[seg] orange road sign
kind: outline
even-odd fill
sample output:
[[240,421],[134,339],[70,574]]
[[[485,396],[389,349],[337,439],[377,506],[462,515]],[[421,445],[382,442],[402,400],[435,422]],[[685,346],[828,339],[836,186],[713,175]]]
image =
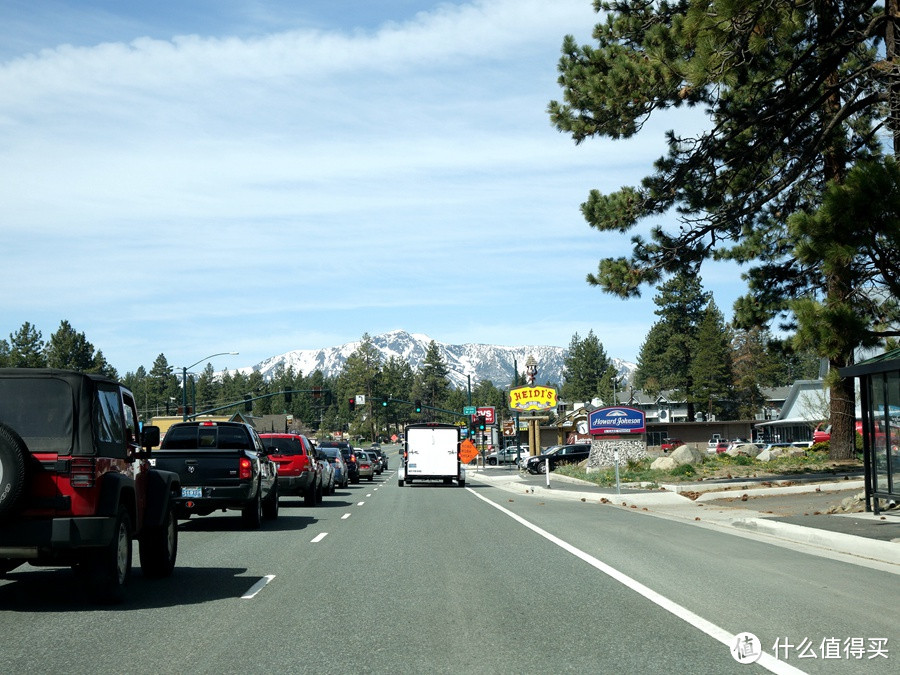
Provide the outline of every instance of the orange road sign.
[[478,450],[471,440],[467,439],[460,444],[460,459],[464,464],[468,464],[478,456]]

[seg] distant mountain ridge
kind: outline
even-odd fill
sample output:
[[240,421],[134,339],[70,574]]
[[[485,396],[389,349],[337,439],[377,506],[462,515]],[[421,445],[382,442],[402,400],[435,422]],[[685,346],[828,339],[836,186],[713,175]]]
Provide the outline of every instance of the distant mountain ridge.
[[[479,381],[489,380],[496,386],[501,388],[510,384],[516,369],[523,375],[527,358],[533,355],[538,364],[537,381],[542,384],[549,383],[559,387],[563,381],[564,362],[568,352],[567,348],[548,346],[506,346],[479,344],[451,345],[435,341],[442,358],[449,370],[449,378],[457,388],[466,389],[470,375],[473,385]],[[239,369],[243,372],[259,371],[267,380],[273,376],[280,365],[307,376],[318,369],[327,377],[337,376],[341,371],[347,358],[360,347],[361,341],[355,341],[338,346],[308,350],[296,350],[272,357],[252,367]],[[421,366],[432,338],[426,335],[397,330],[371,337],[372,343],[386,360],[393,356],[408,362],[414,370]],[[611,358],[620,375],[631,381],[636,365],[617,358]]]

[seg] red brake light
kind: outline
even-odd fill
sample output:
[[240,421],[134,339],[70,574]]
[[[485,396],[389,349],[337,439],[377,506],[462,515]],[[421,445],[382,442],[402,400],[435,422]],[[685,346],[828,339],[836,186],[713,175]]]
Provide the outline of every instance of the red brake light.
[[246,458],[240,458],[239,477],[241,479],[250,479],[252,476],[252,464],[250,459]]
[[94,487],[95,479],[95,458],[91,457],[78,457],[71,460],[70,471],[70,483],[72,487],[87,488]]
[[201,426],[207,427],[216,426],[215,422],[208,421],[204,421],[200,423],[200,427]]

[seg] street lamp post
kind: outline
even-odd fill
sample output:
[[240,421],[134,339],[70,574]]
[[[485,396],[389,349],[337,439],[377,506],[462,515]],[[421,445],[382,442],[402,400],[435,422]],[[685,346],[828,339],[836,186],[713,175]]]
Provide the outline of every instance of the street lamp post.
[[188,369],[217,356],[226,355],[238,355],[240,352],[222,352],[209,355],[188,366],[182,368],[183,373],[182,384],[182,397],[183,421],[187,421],[187,409],[186,380]]

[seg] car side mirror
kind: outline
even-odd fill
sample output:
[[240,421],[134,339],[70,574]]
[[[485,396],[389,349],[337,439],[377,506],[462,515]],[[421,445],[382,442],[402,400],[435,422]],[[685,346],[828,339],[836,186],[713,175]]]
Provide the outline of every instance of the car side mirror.
[[141,445],[148,453],[152,447],[158,446],[160,443],[160,429],[158,426],[150,425],[144,425],[141,430]]

